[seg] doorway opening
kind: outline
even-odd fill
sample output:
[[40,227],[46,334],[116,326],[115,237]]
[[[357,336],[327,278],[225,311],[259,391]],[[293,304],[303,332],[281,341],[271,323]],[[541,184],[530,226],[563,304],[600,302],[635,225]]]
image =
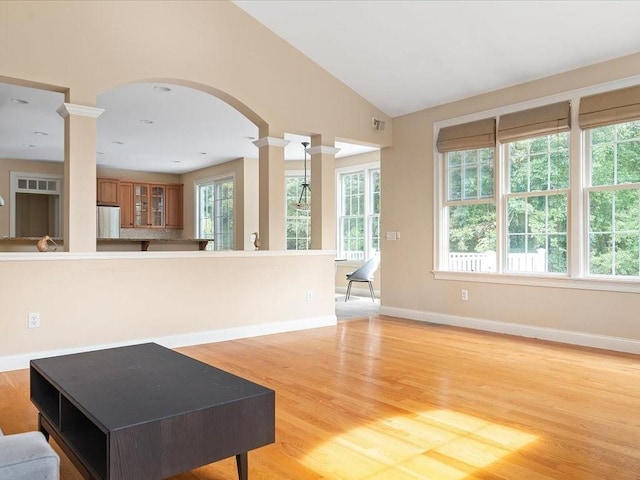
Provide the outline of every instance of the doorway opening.
[[48,236],[61,238],[62,203],[61,199],[62,187],[62,175],[15,172],[11,172],[11,203],[12,207],[10,213],[10,236],[23,238]]

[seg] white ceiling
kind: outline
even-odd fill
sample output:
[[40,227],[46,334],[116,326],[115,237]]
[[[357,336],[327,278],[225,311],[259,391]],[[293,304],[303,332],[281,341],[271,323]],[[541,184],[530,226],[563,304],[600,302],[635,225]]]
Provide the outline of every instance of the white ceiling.
[[[97,106],[105,110],[97,121],[97,164],[105,167],[179,174],[242,157],[257,158],[258,148],[252,143],[258,136],[258,128],[232,107],[215,97],[197,90],[176,85],[136,83],[122,86],[98,96]],[[64,121],[55,111],[64,101],[63,94],[14,85],[0,84],[0,158],[53,161],[62,161],[64,157]],[[309,137],[291,134],[284,135],[291,142],[285,149],[285,160],[301,160],[305,157],[301,141],[310,141]],[[376,150],[372,147],[336,142],[339,158]],[[15,103],[17,99],[28,103]]]
[[[455,1],[313,0],[307,1],[264,0],[233,2],[390,116],[396,116],[640,51],[640,39],[637,24],[640,13],[640,1]],[[156,84],[129,84],[100,95],[97,104],[106,111],[98,120],[97,164],[110,167],[172,173],[182,173],[243,156],[257,157],[257,149],[251,142],[258,135],[257,128],[238,112],[217,98],[189,88],[169,85],[170,92],[159,92]],[[0,83],[0,158],[33,159],[63,161],[63,121],[54,111],[64,102],[61,94]],[[291,144],[285,149],[285,159],[303,159],[302,141],[309,141],[304,137],[286,134]],[[336,144],[341,158],[372,149],[356,145]],[[14,103],[12,99],[26,99],[26,104]]]
[[318,0],[300,1],[279,0],[243,1],[237,0],[233,2],[383,111],[393,117],[622,56],[640,51],[640,35],[638,31],[640,1],[488,1],[484,0],[464,1],[343,0],[339,1]]

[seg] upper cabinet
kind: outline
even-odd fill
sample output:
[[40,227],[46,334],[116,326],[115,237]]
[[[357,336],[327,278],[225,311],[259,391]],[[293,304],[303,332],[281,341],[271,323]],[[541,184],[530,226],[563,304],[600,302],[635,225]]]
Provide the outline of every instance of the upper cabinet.
[[[98,183],[98,203],[102,205],[120,205],[121,228],[162,228],[183,229],[183,184],[175,184],[140,183],[130,181],[99,178]],[[111,191],[115,181],[115,195]]]
[[132,182],[119,182],[119,198],[121,226],[123,228],[130,228],[134,226],[133,215],[133,191],[134,187]]
[[183,229],[183,184],[177,184],[175,185],[166,185],[165,190],[166,203],[165,226],[167,228]]
[[134,183],[134,227],[161,228],[165,227],[165,185]]
[[119,189],[119,180],[110,178],[97,178],[97,205],[106,205],[119,206],[118,195]]

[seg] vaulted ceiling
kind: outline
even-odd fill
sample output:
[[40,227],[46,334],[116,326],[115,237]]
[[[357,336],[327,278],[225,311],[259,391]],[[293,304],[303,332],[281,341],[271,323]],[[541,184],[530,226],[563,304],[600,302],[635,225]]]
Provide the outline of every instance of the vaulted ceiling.
[[[234,3],[390,116],[394,117],[449,102],[630,54],[640,52],[637,20],[640,16],[640,1],[449,1],[321,0],[299,1],[270,0],[252,1],[238,0]],[[105,93],[98,98],[98,106],[106,110],[98,120],[97,164],[109,167],[172,173],[181,173],[244,156],[255,157],[258,149],[251,143],[258,135],[257,128],[231,107],[216,98],[186,87],[154,84],[130,84]],[[54,111],[64,101],[61,94],[4,84],[0,86],[0,157],[62,161],[63,121]],[[302,159],[300,143],[306,137],[287,135],[291,142],[284,153],[287,159]],[[369,147],[338,143],[341,157],[368,151]]]

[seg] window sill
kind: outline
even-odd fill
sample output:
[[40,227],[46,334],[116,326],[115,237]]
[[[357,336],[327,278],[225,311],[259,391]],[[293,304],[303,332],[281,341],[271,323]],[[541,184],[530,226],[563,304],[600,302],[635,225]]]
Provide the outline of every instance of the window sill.
[[585,278],[571,278],[564,276],[545,276],[530,274],[503,274],[472,272],[432,271],[435,279],[440,280],[473,282],[516,285],[591,290],[634,293],[640,293],[640,281],[636,280],[622,279]]

